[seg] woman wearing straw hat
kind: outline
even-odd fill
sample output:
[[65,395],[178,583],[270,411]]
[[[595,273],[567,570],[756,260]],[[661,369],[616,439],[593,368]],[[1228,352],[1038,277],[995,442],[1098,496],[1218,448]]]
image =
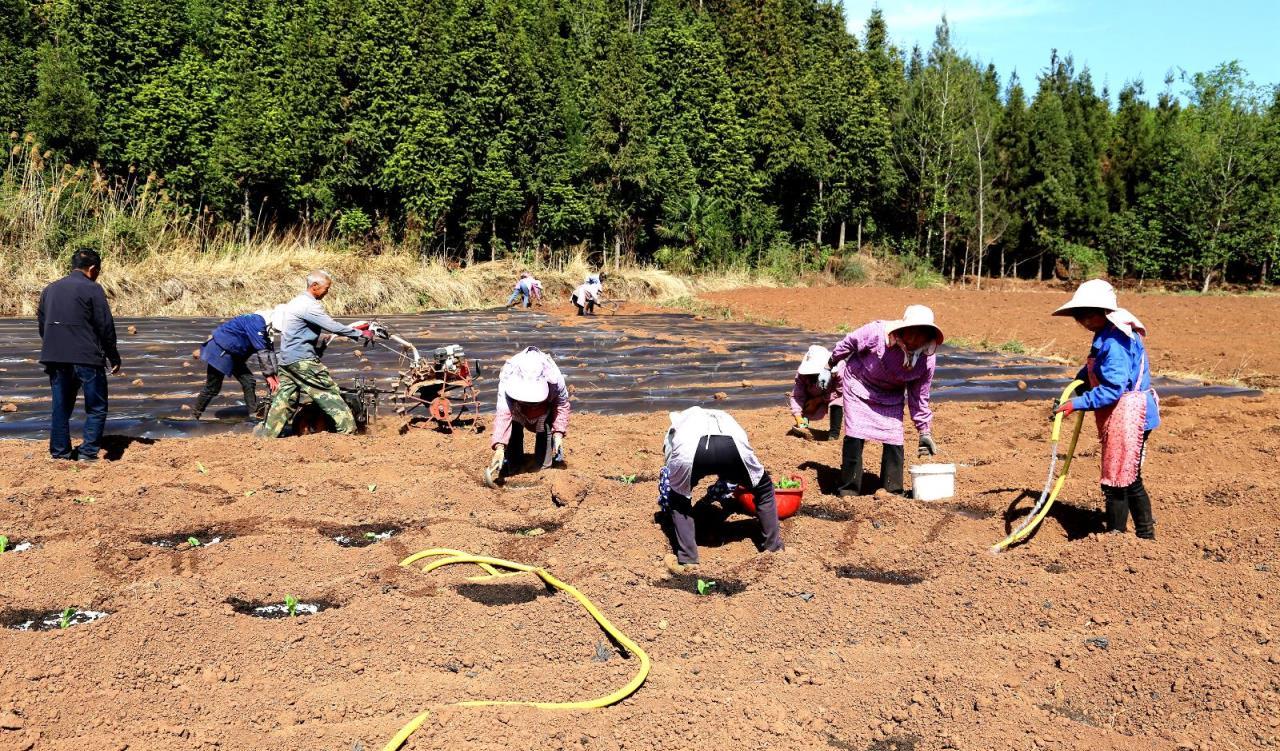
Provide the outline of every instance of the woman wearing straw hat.
[[933,312],[925,305],[908,306],[901,320],[892,321],[872,321],[848,335],[834,349],[828,361],[828,368],[819,375],[819,383],[827,383],[832,377],[831,370],[844,361],[843,384],[843,419],[845,436],[842,448],[841,482],[837,492],[843,496],[866,494],[863,479],[863,451],[867,440],[882,442],[881,485],[886,491],[899,494],[903,492],[904,437],[903,414],[905,405],[919,434],[918,456],[937,454],[938,448],[931,433],[933,415],[930,406],[930,389],[935,370],[935,349],[945,340],[942,331],[936,326]]
[[1082,283],[1070,301],[1055,311],[1054,316],[1070,316],[1094,335],[1089,357],[1076,378],[1089,384],[1088,389],[1059,405],[1054,412],[1069,415],[1078,410],[1095,410],[1101,445],[1101,485],[1105,500],[1107,530],[1114,532],[1126,532],[1129,514],[1133,516],[1136,534],[1139,538],[1154,539],[1154,521],[1150,499],[1141,477],[1146,442],[1152,430],[1160,424],[1157,394],[1151,384],[1150,366],[1144,343],[1145,329],[1139,320],[1126,310],[1118,307],[1115,290],[1108,282],[1098,279]]
[[825,384],[819,384],[820,375],[826,370],[831,353],[825,347],[814,345],[809,347],[797,371],[789,399],[789,405],[797,430],[810,427],[810,420],[820,420],[830,412],[828,439],[836,439],[840,434],[840,426],[843,418],[842,383],[838,368],[832,371]]
[[571,406],[565,378],[553,360],[535,347],[529,347],[510,358],[500,371],[496,412],[493,424],[491,446],[494,452],[485,477],[492,483],[507,471],[518,469],[523,453],[523,434],[526,429],[535,433],[535,454],[544,469],[556,461],[563,461],[563,439],[568,427]]

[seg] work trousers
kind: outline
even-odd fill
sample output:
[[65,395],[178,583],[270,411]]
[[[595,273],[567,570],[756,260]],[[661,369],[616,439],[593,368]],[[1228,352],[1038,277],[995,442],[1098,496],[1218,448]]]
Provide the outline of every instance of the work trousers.
[[[691,488],[707,476],[715,475],[731,485],[736,484],[751,488],[763,536],[762,549],[766,551],[782,550],[783,544],[780,535],[774,487],[768,472],[764,473],[759,483],[752,486],[748,471],[739,454],[733,438],[729,436],[711,436],[700,441],[693,462]],[[693,508],[691,498],[672,492],[670,496],[669,514],[674,528],[677,561],[682,564],[698,563],[699,559]]]
[[[874,488],[864,487],[863,455],[866,441],[862,439],[845,436],[842,447],[841,482],[837,489],[838,496],[866,495],[874,492]],[[881,486],[890,493],[903,494],[904,449],[902,445],[884,444],[880,472]]]
[[76,452],[80,457],[97,458],[108,412],[107,377],[105,368],[85,365],[58,363],[48,363],[45,368],[49,377],[52,397],[49,447],[51,456],[56,459],[73,459],[69,422],[79,393],[83,391],[86,417],[83,429],[83,442]]
[[828,440],[833,440],[839,437],[843,426],[843,409],[842,405],[831,405],[829,408],[829,419]]
[[1106,508],[1106,529],[1112,532],[1127,532],[1127,523],[1131,512],[1133,517],[1136,535],[1140,538],[1155,539],[1155,523],[1150,498],[1143,483],[1141,462],[1145,459],[1145,446],[1151,431],[1144,431],[1143,442],[1137,478],[1131,485],[1121,488],[1102,485]]
[[279,388],[275,394],[266,419],[255,431],[255,436],[271,438],[278,437],[293,418],[300,406],[301,397],[305,395],[334,422],[335,433],[352,434],[357,430],[355,420],[338,387],[327,368],[316,360],[303,360],[292,364],[279,366]]
[[506,307],[513,307],[518,301],[522,303],[522,308],[528,308],[532,300],[531,296],[518,289],[511,294],[506,304]]
[[594,315],[596,304],[595,300],[587,300],[584,305],[577,297],[571,296],[571,300],[577,309],[577,316]]
[[[224,382],[224,374],[211,365],[207,367],[206,382],[204,387],[197,397],[193,410],[193,417],[198,419],[203,413],[212,399],[220,393]],[[242,389],[246,406],[251,417],[258,411],[258,399],[256,393],[256,380],[243,361],[233,361],[232,376],[236,378]]]
[[[513,420],[511,426],[511,432],[506,446],[504,468],[504,475],[520,470],[523,464],[524,452],[524,439],[525,429],[523,425]],[[534,433],[534,457],[540,466],[548,467],[552,464],[548,459],[547,454],[549,450],[551,433],[549,427],[545,430]],[[558,454],[551,458],[558,462],[563,462],[563,454]]]

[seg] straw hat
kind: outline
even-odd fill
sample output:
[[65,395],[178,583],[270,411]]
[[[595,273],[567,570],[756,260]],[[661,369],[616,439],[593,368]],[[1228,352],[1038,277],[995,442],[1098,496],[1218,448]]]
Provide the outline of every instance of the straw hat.
[[500,380],[505,393],[508,397],[521,402],[536,403],[546,400],[549,393],[547,367],[548,357],[535,348],[531,347],[510,358],[502,369]]
[[1100,309],[1107,312],[1115,312],[1118,308],[1116,293],[1111,284],[1101,279],[1094,279],[1082,283],[1075,292],[1071,300],[1054,311],[1053,315],[1058,316],[1072,315],[1074,310],[1087,308]]
[[826,368],[831,355],[829,350],[819,345],[812,345],[808,349],[797,371],[801,375],[811,375],[819,373]]
[[1117,308],[1116,310],[1107,314],[1107,319],[1124,333],[1131,338],[1135,331],[1142,336],[1146,336],[1146,328],[1139,319],[1130,312],[1123,308]]
[[922,305],[910,305],[905,310],[901,320],[887,322],[886,333],[890,334],[903,329],[918,326],[925,326],[935,329],[935,345],[941,345],[944,340],[944,335],[941,329],[936,325],[934,313],[929,307]]

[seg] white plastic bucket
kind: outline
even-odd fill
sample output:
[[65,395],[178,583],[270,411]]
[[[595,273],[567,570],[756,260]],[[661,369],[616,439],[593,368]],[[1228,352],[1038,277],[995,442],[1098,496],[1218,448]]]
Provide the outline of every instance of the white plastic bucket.
[[955,480],[956,464],[923,464],[910,467],[913,495],[916,500],[931,501],[947,499],[953,497],[955,492]]

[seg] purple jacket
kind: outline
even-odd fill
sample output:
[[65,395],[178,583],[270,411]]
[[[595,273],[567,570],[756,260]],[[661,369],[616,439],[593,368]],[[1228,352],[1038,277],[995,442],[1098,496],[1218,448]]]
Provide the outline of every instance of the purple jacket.
[[[842,402],[842,368],[838,367],[832,368],[832,376],[829,388],[825,390],[818,386],[816,375],[806,375],[796,374],[789,400],[789,405],[793,416],[803,416],[809,419],[820,419],[825,416],[829,406],[840,406]],[[807,414],[803,411],[806,403],[820,396],[826,396],[819,408]]]
[[831,362],[845,361],[843,387],[846,435],[900,445],[903,441],[902,418],[904,405],[908,408],[915,427],[922,434],[931,433],[932,413],[929,402],[931,385],[936,365],[936,357],[932,352],[920,355],[913,365],[907,365],[905,352],[899,346],[890,346],[885,321],[873,321],[845,337],[832,351]]

